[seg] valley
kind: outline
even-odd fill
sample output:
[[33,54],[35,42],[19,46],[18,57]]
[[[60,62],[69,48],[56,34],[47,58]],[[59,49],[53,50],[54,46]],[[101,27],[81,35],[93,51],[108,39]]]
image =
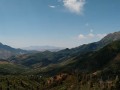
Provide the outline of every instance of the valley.
[[[9,50],[14,51],[15,54],[5,59],[5,58],[1,57],[0,62],[0,90],[94,90],[119,90],[120,86],[120,32],[117,32],[109,34],[99,41],[88,44],[81,45],[81,46],[70,49],[68,48],[55,52],[48,51],[38,52],[31,52],[19,49],[15,49],[5,45],[5,47],[2,43],[0,47],[2,49],[1,52],[5,52],[2,50]],[[18,51],[22,51],[25,53],[21,54],[18,54],[17,50]]]

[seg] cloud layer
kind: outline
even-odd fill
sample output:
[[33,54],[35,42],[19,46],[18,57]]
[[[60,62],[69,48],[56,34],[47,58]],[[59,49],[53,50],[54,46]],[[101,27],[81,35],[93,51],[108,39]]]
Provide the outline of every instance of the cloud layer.
[[85,4],[85,0],[63,0],[64,6],[65,7],[70,11],[74,13],[81,14],[83,13],[84,6]]
[[107,35],[105,34],[96,34],[90,33],[86,35],[83,34],[79,34],[78,39],[82,40],[87,39],[92,39],[96,38],[101,39]]

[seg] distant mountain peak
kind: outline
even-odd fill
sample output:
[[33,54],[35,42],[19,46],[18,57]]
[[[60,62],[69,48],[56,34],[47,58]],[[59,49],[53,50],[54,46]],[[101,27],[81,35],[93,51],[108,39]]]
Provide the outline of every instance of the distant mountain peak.
[[48,51],[46,50],[51,51],[58,51],[66,48],[53,46],[46,45],[44,46],[33,46],[22,48],[25,50],[30,50],[43,51]]
[[105,43],[111,43],[109,42],[120,40],[120,31],[112,33],[111,33],[104,37],[100,42]]
[[106,41],[110,40],[108,41],[113,41],[120,40],[120,31],[112,33],[111,33],[104,37],[102,40],[103,41],[108,40]]

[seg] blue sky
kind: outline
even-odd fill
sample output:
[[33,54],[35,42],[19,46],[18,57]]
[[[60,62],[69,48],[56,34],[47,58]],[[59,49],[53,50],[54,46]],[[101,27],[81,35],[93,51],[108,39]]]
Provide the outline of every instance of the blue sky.
[[102,38],[107,34],[112,32],[119,31],[120,29],[120,0],[0,0],[0,42],[17,48],[21,47],[34,46],[38,46],[47,45],[63,47],[75,47],[85,43],[88,43],[100,40]]

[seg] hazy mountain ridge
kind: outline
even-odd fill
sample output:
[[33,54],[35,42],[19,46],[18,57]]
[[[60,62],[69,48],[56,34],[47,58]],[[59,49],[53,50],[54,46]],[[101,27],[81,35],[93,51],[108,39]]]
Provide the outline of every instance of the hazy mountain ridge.
[[[106,55],[107,51],[105,54],[101,54],[105,52],[101,52],[102,48],[110,43],[114,42],[115,41],[119,41],[120,39],[120,32],[116,32],[112,34],[109,34],[101,40],[100,41],[88,44],[82,45],[78,47],[70,49],[67,48],[57,52],[43,51],[45,52],[26,54],[15,56],[12,57],[8,59],[9,62],[14,64],[17,65],[23,66],[29,68],[36,69],[40,70],[39,69],[47,71],[54,69],[60,68],[62,71],[62,68],[67,67],[66,69],[74,68],[78,66],[79,67],[77,64],[79,64],[79,61],[80,63],[82,59],[81,68],[86,68],[82,65],[88,66],[86,65],[88,62],[89,67],[88,65],[89,68],[85,67],[88,68],[85,70],[92,69],[91,64],[94,66],[91,62],[93,60],[92,56],[95,57],[97,56],[95,56],[96,54],[94,53],[100,53],[98,54],[99,58],[97,58],[98,62],[99,60],[100,57],[105,57],[104,55]],[[6,47],[11,49],[9,46],[4,46]],[[87,63],[82,61],[86,60],[87,60]],[[14,51],[15,50],[16,52],[16,49],[12,49]],[[91,56],[89,58],[89,55],[93,55]],[[96,68],[98,67],[94,67],[92,68]],[[76,64],[74,64],[75,62]],[[70,63],[70,67],[69,65]],[[102,55],[100,56],[99,55]]]
[[59,51],[65,48],[61,47],[51,46],[31,46],[29,47],[25,47],[22,49],[26,50],[30,50],[43,51],[50,51],[54,52]]
[[[91,51],[97,50],[112,42],[113,41],[120,40],[120,32],[114,32],[116,33],[111,33],[106,36],[101,40],[100,41],[88,44],[81,45],[81,46],[70,49],[67,49],[69,50],[60,47],[48,46],[40,46],[42,47],[38,46],[28,47],[29,50],[36,50],[40,51],[38,50],[43,51],[47,51],[45,50],[52,51],[56,51],[54,52],[58,51],[57,53],[64,53],[65,55],[65,56],[78,53],[82,53],[86,52],[84,53]],[[7,58],[13,55],[19,54],[23,54],[27,52],[26,50],[18,49],[13,48],[7,45],[2,45],[4,44],[0,43],[0,57],[3,58]],[[62,48],[63,50],[61,50]],[[59,51],[60,49],[61,51]]]

